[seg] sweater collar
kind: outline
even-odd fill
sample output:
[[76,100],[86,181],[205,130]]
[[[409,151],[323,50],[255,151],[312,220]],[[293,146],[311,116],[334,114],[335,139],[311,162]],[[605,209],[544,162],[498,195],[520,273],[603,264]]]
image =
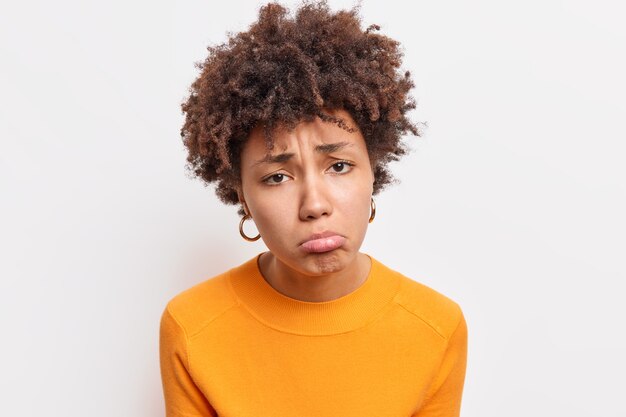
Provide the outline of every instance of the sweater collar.
[[400,282],[398,275],[371,257],[371,269],[364,283],[352,292],[334,300],[319,302],[308,302],[291,298],[277,291],[263,278],[258,265],[260,254],[230,271],[229,280],[236,297],[246,310],[259,321],[270,327],[283,332],[304,335],[328,335],[348,332],[360,328],[375,319],[393,299],[398,290]]

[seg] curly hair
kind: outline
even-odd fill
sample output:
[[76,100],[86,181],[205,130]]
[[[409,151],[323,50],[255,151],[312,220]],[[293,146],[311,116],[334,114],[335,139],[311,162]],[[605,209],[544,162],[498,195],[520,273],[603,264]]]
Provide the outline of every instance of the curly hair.
[[279,125],[292,129],[300,122],[313,120],[316,116],[351,132],[345,121],[323,110],[340,108],[348,111],[363,134],[374,173],[374,195],[394,180],[386,165],[408,152],[400,140],[403,134],[421,135],[415,124],[407,118],[406,113],[417,106],[409,93],[414,84],[408,71],[403,74],[399,69],[403,55],[396,40],[376,33],[381,28],[375,24],[362,31],[357,7],[332,13],[325,1],[304,2],[291,18],[286,8],[277,3],[269,3],[260,9],[258,19],[247,31],[229,35],[226,43],[208,47],[208,58],[194,65],[202,71],[189,89],[190,95],[182,105],[185,121],[180,133],[188,152],[186,168],[207,184],[216,183],[216,194],[225,204],[239,204],[237,190],[240,183],[240,152],[251,130],[258,124],[264,127],[268,151],[272,150],[272,132]]

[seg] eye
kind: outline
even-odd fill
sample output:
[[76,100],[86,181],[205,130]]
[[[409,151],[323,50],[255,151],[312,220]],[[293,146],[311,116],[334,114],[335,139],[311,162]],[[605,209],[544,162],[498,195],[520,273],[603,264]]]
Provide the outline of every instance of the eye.
[[263,179],[263,182],[270,185],[274,185],[279,184],[283,182],[289,178],[284,174],[278,173],[269,176]]
[[330,167],[330,168],[333,173],[336,173],[341,174],[346,173],[350,171],[353,165],[353,164],[346,161],[340,161],[335,163]]

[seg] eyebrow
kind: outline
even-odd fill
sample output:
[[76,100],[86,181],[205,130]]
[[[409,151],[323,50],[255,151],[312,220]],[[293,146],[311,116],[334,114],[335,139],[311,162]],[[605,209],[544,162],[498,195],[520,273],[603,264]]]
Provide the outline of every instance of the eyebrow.
[[[265,163],[271,164],[274,163],[280,163],[285,162],[292,158],[296,154],[284,152],[286,153],[282,153],[274,155],[268,154],[263,158],[255,162],[254,166]],[[323,144],[315,146],[314,150],[319,153],[326,154],[332,153],[337,151],[347,146],[353,146],[353,144],[349,142],[342,141],[342,142]]]

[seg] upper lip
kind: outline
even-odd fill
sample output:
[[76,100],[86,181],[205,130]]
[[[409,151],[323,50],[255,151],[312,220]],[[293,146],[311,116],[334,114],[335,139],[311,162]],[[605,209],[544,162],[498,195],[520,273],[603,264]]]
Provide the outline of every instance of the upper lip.
[[325,238],[338,235],[341,236],[339,233],[332,231],[325,231],[318,233],[314,233],[307,237],[307,238],[300,242],[300,244],[313,240]]

